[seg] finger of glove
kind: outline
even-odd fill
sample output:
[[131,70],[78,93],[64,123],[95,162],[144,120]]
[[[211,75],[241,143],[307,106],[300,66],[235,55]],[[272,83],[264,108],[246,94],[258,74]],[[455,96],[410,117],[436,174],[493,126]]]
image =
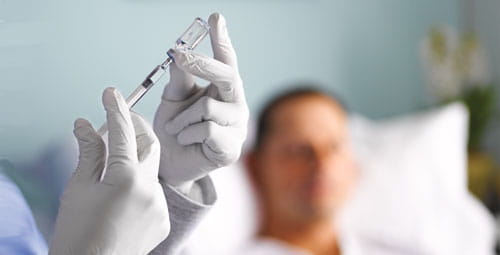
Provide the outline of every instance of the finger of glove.
[[192,75],[180,69],[174,61],[169,67],[170,76],[170,80],[167,85],[166,85],[162,96],[163,100],[178,101],[182,101],[189,97],[192,93],[195,87],[194,79]]
[[191,125],[180,132],[177,137],[177,142],[183,146],[187,146],[195,144],[202,144],[202,150],[206,157],[217,166],[224,166],[237,160],[240,152],[239,139],[235,136],[233,128],[221,126],[212,121],[205,121],[207,122],[198,123]]
[[212,58],[190,51],[178,50],[171,50],[176,63],[179,68],[184,71],[192,74],[202,79],[209,81],[217,87],[220,97],[223,101],[230,102],[241,100],[242,83],[237,72],[230,66]]
[[103,94],[103,103],[107,113],[108,137],[109,154],[108,163],[108,169],[111,164],[118,162],[126,163],[125,161],[137,162],[137,146],[133,122],[132,122],[129,108],[121,94],[114,88],[107,88]]
[[[158,139],[155,134],[151,125],[139,114],[131,111],[131,116],[135,131],[137,143],[137,153],[139,162],[143,162],[147,160],[157,160],[160,155],[160,145]],[[158,168],[151,170],[158,173]]]
[[104,142],[88,121],[80,118],[74,122],[74,128],[73,132],[77,140],[79,149],[79,154],[78,165],[75,174],[78,178],[82,178],[88,180],[97,181],[104,167],[106,155],[106,151]]
[[177,142],[181,145],[185,146],[200,143],[204,143],[210,146],[212,150],[219,153],[224,152],[222,144],[225,144],[226,138],[224,135],[224,127],[219,125],[212,121],[206,121],[199,123],[193,124],[187,127],[180,132],[177,136]]
[[232,67],[236,70],[238,70],[237,61],[237,57],[228,34],[225,18],[219,13],[214,13],[209,17],[208,22],[210,26],[210,36],[213,53],[215,59],[220,61]]
[[222,102],[207,96],[203,96],[196,101],[196,102],[186,109],[181,112],[170,121],[166,123],[165,128],[167,133],[173,135],[178,133],[189,125],[196,123],[207,121],[212,121],[221,126],[230,126],[237,122],[238,119],[241,114],[238,107],[234,104],[230,103]]

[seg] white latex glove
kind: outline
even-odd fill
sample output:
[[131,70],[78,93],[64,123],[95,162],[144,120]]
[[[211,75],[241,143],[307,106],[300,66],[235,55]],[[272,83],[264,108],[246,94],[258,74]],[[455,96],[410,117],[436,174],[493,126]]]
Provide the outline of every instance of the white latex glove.
[[100,181],[106,160],[106,148],[103,140],[96,132],[88,121],[83,119],[76,119],[74,133],[78,141],[80,154],[78,165],[63,194],[50,251],[53,255],[71,254],[146,254],[167,237],[170,227],[167,205],[162,188],[158,181],[158,173],[160,150],[159,143],[150,125],[137,114],[130,112],[124,100],[117,90],[108,87],[103,94],[103,101],[107,114],[109,155],[105,172]]
[[[222,15],[215,13],[209,17],[210,35],[214,58],[207,57],[190,51],[169,50],[175,61],[170,67],[170,80],[164,91],[161,103],[156,113],[154,128],[161,145],[160,178],[167,183],[185,192],[189,192],[189,187],[194,181],[203,177],[213,170],[227,165],[234,162],[239,158],[243,143],[246,137],[249,112],[247,106],[242,82],[238,71],[236,55],[227,32],[225,20]],[[193,81],[193,75],[210,82],[209,87],[200,87]]]

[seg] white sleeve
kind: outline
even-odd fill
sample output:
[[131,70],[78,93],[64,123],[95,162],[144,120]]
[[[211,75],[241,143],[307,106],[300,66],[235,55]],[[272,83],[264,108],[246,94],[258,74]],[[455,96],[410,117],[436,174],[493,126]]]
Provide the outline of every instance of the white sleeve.
[[213,205],[217,198],[216,192],[213,184],[209,176],[207,176],[195,182],[193,188],[194,192],[189,196],[184,194],[175,188],[161,181],[167,201],[170,216],[171,228],[169,236],[154,249],[150,254],[155,255],[177,255],[181,253],[184,247],[184,243],[206,213]]

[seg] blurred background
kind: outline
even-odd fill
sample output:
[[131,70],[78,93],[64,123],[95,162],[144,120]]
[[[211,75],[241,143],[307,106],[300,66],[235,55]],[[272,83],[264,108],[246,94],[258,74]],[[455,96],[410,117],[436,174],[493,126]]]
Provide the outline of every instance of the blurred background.
[[[471,109],[468,154],[469,189],[495,214],[499,212],[500,182],[500,102],[500,0],[430,0],[410,1],[388,0],[373,1],[367,0],[344,1],[332,0],[275,0],[261,1],[198,0],[186,1],[156,0],[65,1],[61,0],[0,0],[0,157],[2,165],[22,188],[37,213],[37,220],[54,217],[58,194],[70,170],[76,153],[60,144],[72,143],[72,124],[80,116],[88,119],[98,128],[105,118],[100,96],[105,87],[115,86],[124,94],[130,93],[158,63],[165,59],[165,53],[196,16],[207,18],[210,13],[217,11],[225,15],[231,37],[239,58],[239,66],[251,110],[254,115],[267,98],[296,81],[312,81],[340,94],[354,112],[376,119],[410,113],[455,101],[463,101]],[[159,84],[134,108],[151,120],[159,102],[162,88]],[[198,50],[206,54],[211,54],[207,39]],[[45,234],[50,233],[50,220],[40,223]]]

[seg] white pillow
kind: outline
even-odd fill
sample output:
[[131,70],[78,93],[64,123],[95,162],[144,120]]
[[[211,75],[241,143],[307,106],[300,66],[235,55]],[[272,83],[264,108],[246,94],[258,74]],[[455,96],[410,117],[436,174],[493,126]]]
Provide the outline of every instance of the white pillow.
[[355,116],[351,119],[351,129],[354,149],[362,172],[357,193],[344,213],[343,224],[344,232],[349,232],[365,243],[378,243],[377,247],[368,247],[372,254],[388,254],[387,250],[398,250],[405,254],[492,254],[494,241],[493,220],[486,210],[467,192],[466,177],[467,112],[462,104],[453,104],[445,107],[416,115],[376,122]]
[[[382,121],[372,121],[355,115],[351,119],[351,130],[354,149],[361,168],[361,178],[357,192],[342,217],[343,232],[352,234],[365,244],[368,254],[389,254],[385,248],[395,249],[405,254],[490,254],[494,236],[492,219],[485,209],[466,190],[466,156],[467,112],[461,104],[454,104],[436,110]],[[225,169],[218,170],[212,175],[218,192],[219,200],[191,238],[188,250],[190,254],[224,254],[231,251],[249,239],[256,230],[256,213],[253,195],[241,165],[236,164]],[[370,243],[377,244],[377,247],[366,247]]]

